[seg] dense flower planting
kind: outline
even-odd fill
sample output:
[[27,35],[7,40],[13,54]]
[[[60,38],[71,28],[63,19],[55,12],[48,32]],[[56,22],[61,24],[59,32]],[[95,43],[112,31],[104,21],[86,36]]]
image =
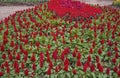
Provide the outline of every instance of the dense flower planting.
[[58,16],[62,17],[66,15],[69,15],[70,18],[80,17],[83,18],[93,17],[97,15],[101,14],[102,10],[99,8],[92,6],[89,5],[79,1],[67,0],[52,0],[48,3],[48,7],[50,11],[51,10],[55,12]]
[[[120,77],[120,18],[120,11],[118,10],[107,7],[101,7],[102,11],[101,14],[93,19],[87,20],[74,21],[68,20],[63,20],[62,18],[58,17],[51,12],[48,7],[48,3],[46,3],[34,7],[34,8],[21,11],[17,11],[17,12],[9,16],[0,22],[0,77],[3,78],[21,78],[25,77],[30,78],[41,78],[39,77],[48,78],[108,78],[106,77],[116,78]],[[92,6],[95,7],[97,6]]]

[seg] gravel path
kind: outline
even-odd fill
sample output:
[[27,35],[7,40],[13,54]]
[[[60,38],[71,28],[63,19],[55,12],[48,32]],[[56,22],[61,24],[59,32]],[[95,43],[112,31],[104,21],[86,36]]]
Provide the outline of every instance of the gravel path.
[[32,8],[34,6],[0,6],[0,20],[1,20],[10,15],[11,14],[15,13],[15,11],[22,10],[29,8]]
[[[0,6],[0,20],[1,20],[8,16],[16,11],[25,9],[34,7],[32,6],[25,6],[21,5],[23,6]],[[112,4],[112,0],[79,0],[85,2],[89,4],[99,4],[101,6],[107,5],[111,5]]]

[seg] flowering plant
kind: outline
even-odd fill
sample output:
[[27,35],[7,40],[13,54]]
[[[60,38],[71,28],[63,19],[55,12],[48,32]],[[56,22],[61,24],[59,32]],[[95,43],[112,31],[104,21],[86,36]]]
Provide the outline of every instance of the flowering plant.
[[48,78],[88,78],[86,77],[93,78],[105,78],[107,77],[116,78],[120,77],[120,22],[120,11],[107,7],[101,7],[102,11],[101,15],[93,19],[87,20],[74,21],[68,20],[64,20],[59,17],[58,17],[51,12],[52,11],[47,8],[48,6],[46,2],[45,4],[41,4],[33,8],[24,10],[22,11],[18,11],[15,13],[9,16],[0,22],[0,73],[0,77],[5,78],[24,78],[22,77],[31,78],[37,78],[41,77]]
[[86,18],[93,17],[99,14],[101,14],[102,10],[99,8],[94,6],[94,7],[79,1],[67,0],[51,0],[48,4],[48,6],[49,10],[54,11],[58,16],[62,17],[66,15],[66,13],[67,15],[68,13],[70,18],[81,17]]

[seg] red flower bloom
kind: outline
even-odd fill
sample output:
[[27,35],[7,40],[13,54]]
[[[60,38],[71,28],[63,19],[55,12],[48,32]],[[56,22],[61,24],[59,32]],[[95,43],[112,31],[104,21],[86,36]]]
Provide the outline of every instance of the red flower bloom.
[[120,69],[117,73],[120,78]]
[[13,67],[15,68],[19,66],[18,61],[15,60],[13,63]]
[[99,56],[96,56],[96,62],[99,63],[100,61],[100,60]]
[[68,72],[68,67],[70,66],[66,64],[65,66],[64,64],[64,71]]
[[116,51],[115,58],[118,58],[119,57],[119,53],[117,52]]
[[73,51],[72,55],[74,56],[72,57],[76,57],[76,51]]
[[114,51],[118,52],[118,50],[119,52],[118,47],[114,47]]
[[18,60],[20,60],[20,53],[17,53],[16,58]]
[[113,54],[109,51],[107,53],[108,58],[109,57]]
[[113,58],[112,61],[114,63],[116,63],[116,58]]
[[49,67],[51,67],[52,69],[53,65],[52,60],[51,62],[50,60]]
[[39,47],[40,43],[38,42],[36,42],[36,46]]
[[99,70],[99,72],[103,72],[104,71],[104,67],[100,64],[98,68]]
[[34,53],[33,52],[31,59],[32,62],[35,62],[36,60]]
[[1,70],[0,73],[0,77],[4,75],[4,74]]
[[32,69],[35,71],[36,70],[36,66],[34,62],[32,65]]
[[15,44],[14,41],[11,41],[10,44],[11,47],[14,47]]
[[98,54],[101,55],[102,53],[102,49],[100,47],[98,50]]
[[100,43],[103,44],[104,44],[105,40],[104,42],[104,39],[101,39]]
[[49,67],[46,73],[49,75],[51,75],[51,67]]
[[106,74],[108,74],[109,76],[110,72],[110,68],[107,68],[106,70]]
[[95,70],[95,65],[93,64],[91,64],[90,69],[93,73]]
[[19,73],[20,71],[20,69],[18,65],[15,69],[15,73]]
[[77,72],[76,69],[73,69],[72,72],[74,74],[78,73]]
[[92,49],[91,47],[89,51],[91,55],[93,52],[93,48]]
[[113,69],[114,72],[118,72],[118,69],[116,65]]
[[78,52],[77,59],[81,59],[81,54],[82,53]]
[[5,49],[4,45],[1,45],[0,47],[0,51],[2,51],[2,53]]
[[55,68],[55,72],[58,72],[59,71],[59,67],[57,65]]
[[6,69],[7,74],[8,73],[10,73],[10,68],[8,66]]
[[27,77],[29,75],[29,71],[27,67],[24,71],[24,73]]
[[87,58],[87,62],[91,62],[91,57],[90,54]]
[[81,66],[82,64],[79,58],[76,63],[77,66]]
[[53,59],[56,60],[58,57],[58,50],[56,49],[52,54]]
[[6,54],[2,54],[2,59],[6,59]]
[[44,57],[44,55],[41,51],[40,56],[40,67],[43,67]]
[[83,67],[83,71],[86,72],[89,66],[88,62],[86,62]]
[[21,68],[24,69],[25,67],[25,65],[22,61],[21,66]]

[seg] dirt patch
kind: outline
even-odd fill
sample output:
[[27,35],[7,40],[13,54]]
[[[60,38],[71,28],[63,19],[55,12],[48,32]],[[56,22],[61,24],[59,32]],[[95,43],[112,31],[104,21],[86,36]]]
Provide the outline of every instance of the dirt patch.
[[0,20],[4,20],[3,19],[11,14],[15,13],[17,11],[26,9],[34,7],[35,6],[24,6],[26,5],[22,6],[17,6],[19,5],[15,6],[0,6]]
[[21,5],[32,6],[39,5],[39,4],[47,2],[48,1],[43,1],[39,2],[0,2],[0,6],[23,6]]

